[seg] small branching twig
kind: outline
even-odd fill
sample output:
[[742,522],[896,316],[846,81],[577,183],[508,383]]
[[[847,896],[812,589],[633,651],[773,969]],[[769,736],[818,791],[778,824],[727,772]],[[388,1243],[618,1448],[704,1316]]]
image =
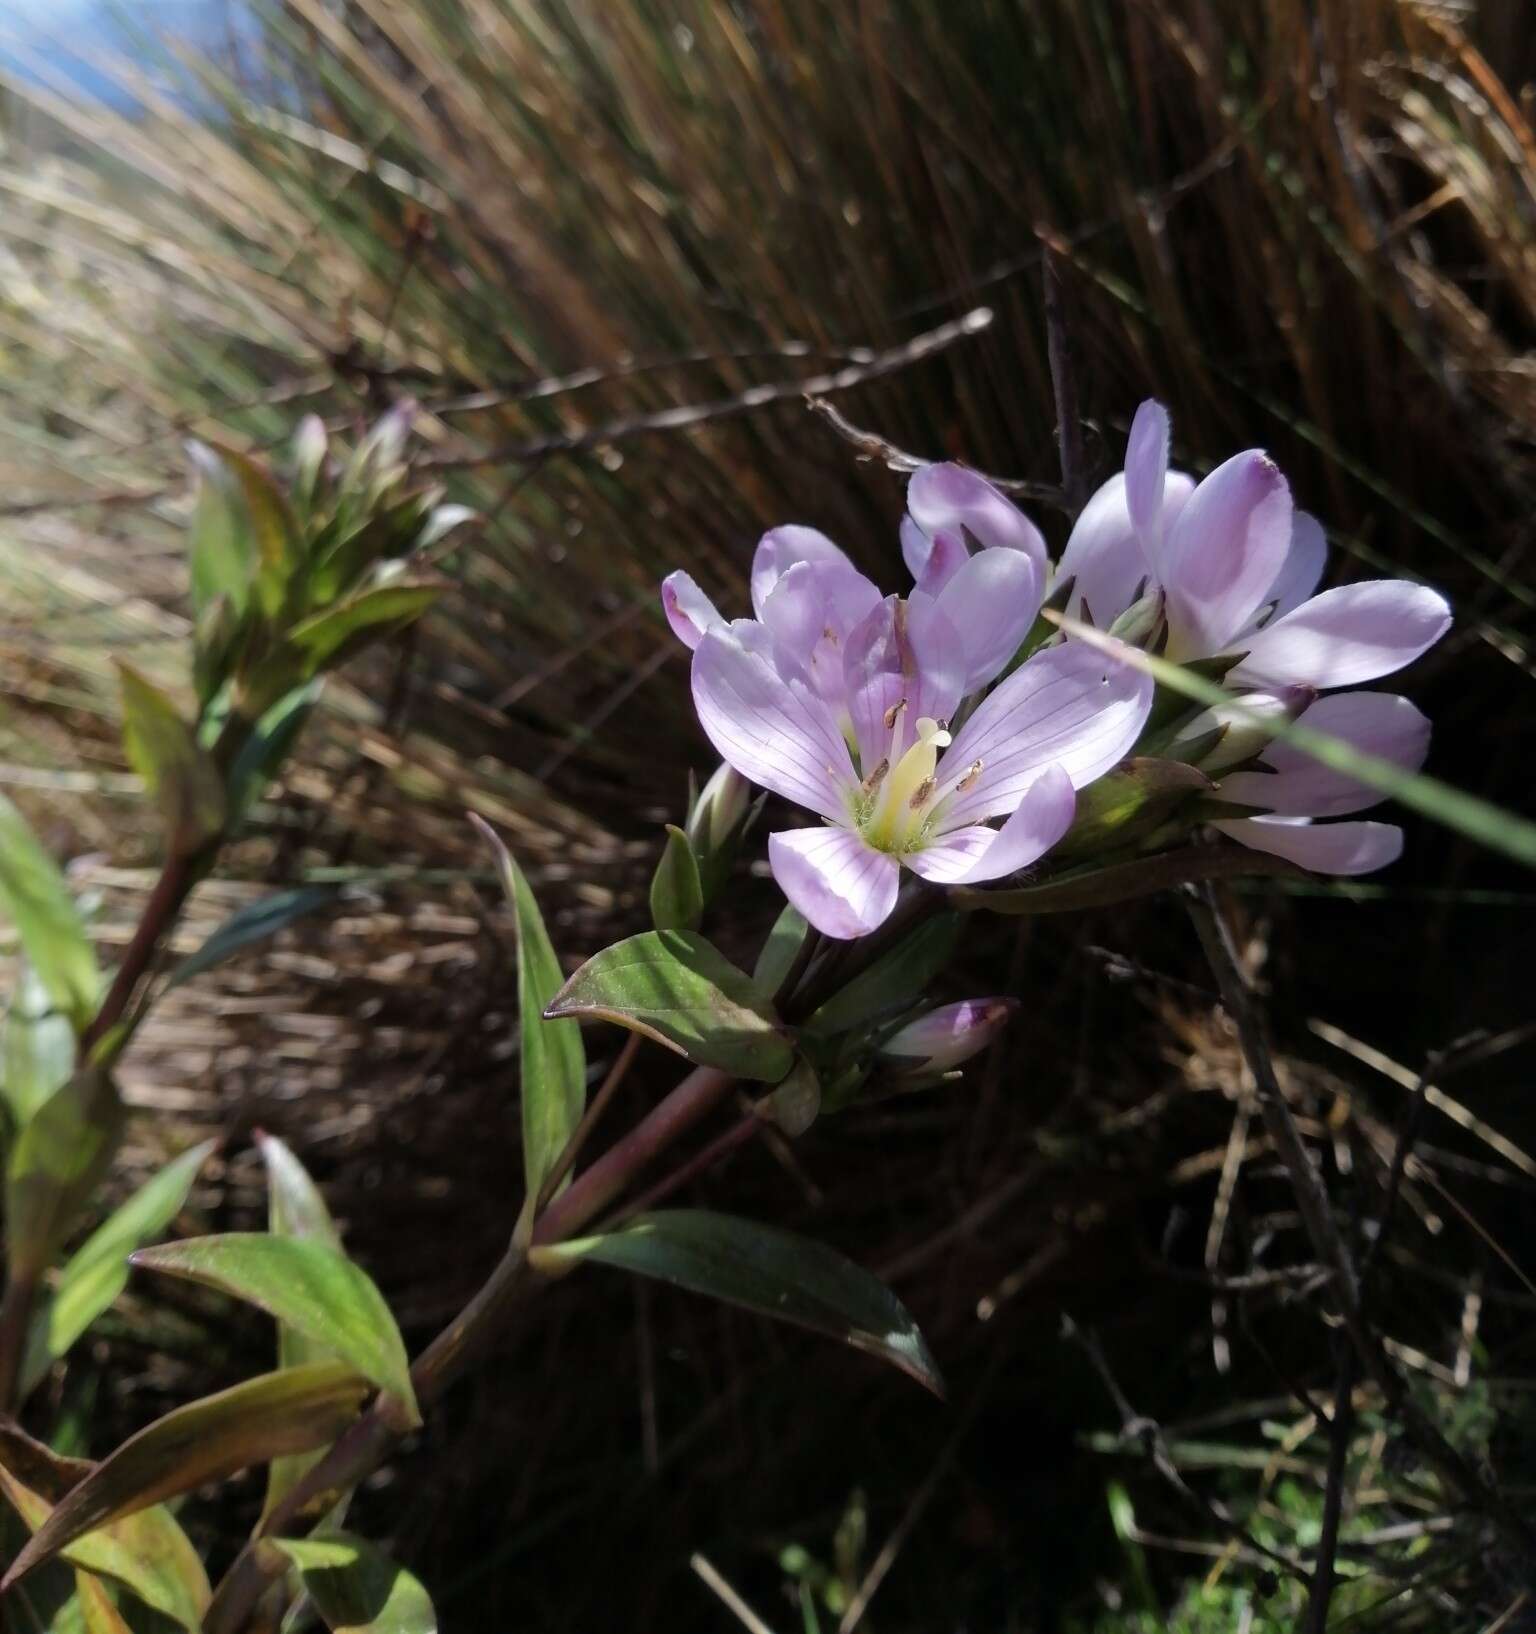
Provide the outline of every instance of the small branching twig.
[[1065,312],[1059,257],[1048,247],[1042,263],[1047,350],[1057,417],[1057,432],[1063,491],[1068,514],[1075,520],[1087,499],[1084,448],[1075,369]]

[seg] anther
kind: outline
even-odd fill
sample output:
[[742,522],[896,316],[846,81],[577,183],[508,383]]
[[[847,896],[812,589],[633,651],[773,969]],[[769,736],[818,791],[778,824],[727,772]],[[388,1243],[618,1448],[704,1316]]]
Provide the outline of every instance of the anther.
[[865,794],[872,794],[884,779],[889,769],[889,759],[884,757],[863,781],[862,789]]
[[912,795],[909,802],[910,809],[916,810],[922,807],[933,794],[936,784],[936,780],[932,775],[922,781]]
[[973,787],[980,775],[983,767],[983,761],[978,758],[972,762],[967,772],[956,786],[957,792],[964,792]]
[[897,721],[905,710],[907,706],[907,700],[903,697],[887,709],[884,716],[884,726],[887,731],[893,730]]

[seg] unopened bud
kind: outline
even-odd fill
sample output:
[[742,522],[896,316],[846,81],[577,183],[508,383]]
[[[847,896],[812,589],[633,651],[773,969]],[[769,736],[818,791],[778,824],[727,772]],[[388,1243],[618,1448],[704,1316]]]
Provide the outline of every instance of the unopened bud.
[[1314,689],[1300,686],[1236,696],[1232,702],[1199,712],[1175,736],[1172,747],[1176,758],[1188,758],[1177,753],[1181,746],[1196,750],[1196,764],[1204,771],[1213,775],[1256,757],[1272,740],[1275,732],[1296,719],[1317,697]]
[[703,857],[715,854],[725,847],[746,817],[751,802],[751,786],[733,767],[723,762],[705,785],[694,805],[686,825],[687,836],[696,853]]
[[1131,646],[1150,649],[1165,626],[1164,611],[1164,599],[1161,590],[1155,590],[1142,596],[1117,617],[1110,626],[1109,634]]
[[986,1048],[1007,1024],[1018,1007],[1018,1001],[1004,996],[961,1001],[937,1008],[900,1029],[882,1045],[879,1054],[886,1065],[905,1075],[924,1076],[947,1072]]

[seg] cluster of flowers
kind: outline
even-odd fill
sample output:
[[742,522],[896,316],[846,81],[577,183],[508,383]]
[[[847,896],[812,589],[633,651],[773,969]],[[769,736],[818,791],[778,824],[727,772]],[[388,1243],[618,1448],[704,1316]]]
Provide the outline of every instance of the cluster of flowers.
[[1379,822],[1331,821],[1379,801],[1376,789],[1318,763],[1253,724],[1297,719],[1398,766],[1416,771],[1428,751],[1429,721],[1404,697],[1353,689],[1416,659],[1450,627],[1447,603],[1429,588],[1403,581],[1362,581],[1315,594],[1327,553],[1321,525],[1294,507],[1285,477],[1262,451],[1238,453],[1200,482],[1169,468],[1169,419],[1161,404],[1145,402],[1133,419],[1124,470],[1100,487],[1078,518],[1054,575],[1042,533],[995,487],[959,464],[931,464],[912,475],[900,544],[915,585],[906,597],[884,596],[828,537],[809,527],[782,526],[762,537],[750,571],[754,618],[727,621],[686,573],[665,580],[662,601],[673,631],[693,651],[692,688],[700,723],[722,759],[748,780],[818,815],[824,823],[770,835],[770,865],[788,900],[822,933],[840,939],[868,934],[892,912],[904,867],[937,884],[983,884],[1034,864],[1071,829],[1078,792],[1136,749],[1154,703],[1151,679],[1093,644],[1054,634],[1019,663],[1048,594],[1073,618],[1181,663],[1214,659],[1236,707],[1200,712],[1179,730],[1177,742],[1218,785],[1222,805],[1253,810],[1211,824],[1232,839],[1324,873],[1357,874],[1384,866],[1401,851],[1401,830]]

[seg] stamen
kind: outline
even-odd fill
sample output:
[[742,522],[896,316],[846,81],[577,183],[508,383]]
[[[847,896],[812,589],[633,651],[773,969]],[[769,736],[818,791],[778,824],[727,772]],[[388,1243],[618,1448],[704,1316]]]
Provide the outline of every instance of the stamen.
[[887,709],[884,716],[884,726],[887,731],[894,730],[896,723],[907,707],[907,700],[903,697]]
[[930,775],[921,782],[913,793],[908,803],[910,809],[916,810],[922,807],[931,796],[936,785],[936,780],[934,776]]
[[878,764],[862,782],[862,790],[866,795],[873,794],[885,777],[889,769],[889,759],[882,759]]
[[978,758],[972,762],[968,770],[956,786],[956,792],[964,792],[973,787],[979,778],[983,768],[983,761]]

